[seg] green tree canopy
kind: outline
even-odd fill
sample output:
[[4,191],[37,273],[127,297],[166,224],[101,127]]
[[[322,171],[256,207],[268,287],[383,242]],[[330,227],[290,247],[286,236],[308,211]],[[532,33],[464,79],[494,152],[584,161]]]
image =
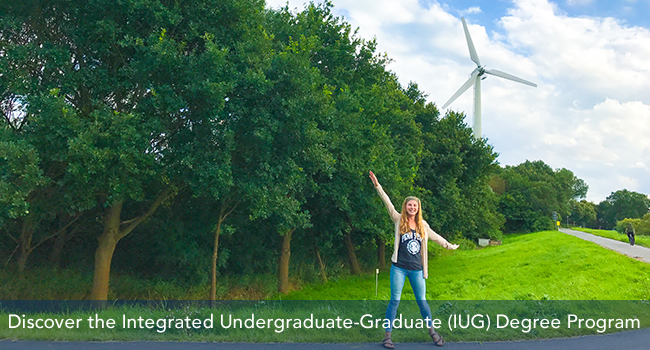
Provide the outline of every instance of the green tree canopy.
[[574,225],[579,225],[583,227],[588,227],[595,228],[597,221],[597,216],[596,205],[583,199],[584,200],[579,201],[572,199],[570,203],[571,209],[571,213],[569,217],[571,221]]
[[499,210],[506,217],[505,231],[510,232],[531,232],[549,229],[554,226],[551,213],[556,212],[562,217],[571,214],[571,199],[584,197],[587,189],[586,184],[574,175],[570,170],[564,169],[554,170],[542,161],[528,161],[516,166],[508,166],[498,175],[504,182],[503,192],[499,198]]
[[637,219],[642,217],[647,214],[650,208],[650,199],[647,195],[640,193],[624,189],[611,193],[605,200],[598,204],[597,210],[599,223],[603,228],[612,229],[615,227],[617,222],[626,218]]
[[[127,1],[121,2],[103,1],[3,2],[2,7],[2,67],[11,67],[15,72],[3,78],[3,98],[12,98],[24,107],[23,123],[35,126],[62,125],[64,130],[50,137],[61,137],[55,143],[67,146],[62,154],[55,154],[41,162],[62,164],[62,171],[76,187],[76,208],[102,207],[104,226],[96,253],[95,280],[92,297],[106,300],[111,259],[117,242],[153,213],[178,187],[188,184],[193,188],[218,194],[229,181],[229,134],[220,118],[227,92],[231,87],[232,65],[228,63],[236,45],[244,37],[264,6],[260,1],[233,1],[205,1],[179,5],[155,1],[151,2]],[[122,214],[125,204],[135,212]],[[35,148],[48,148],[41,139]],[[128,203],[144,203],[141,208]]]

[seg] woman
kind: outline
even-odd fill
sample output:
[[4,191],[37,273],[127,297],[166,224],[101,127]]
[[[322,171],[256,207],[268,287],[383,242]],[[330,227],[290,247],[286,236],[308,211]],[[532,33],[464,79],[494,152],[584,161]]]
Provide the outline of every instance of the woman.
[[[374,174],[370,170],[369,175],[378,193],[385,205],[391,218],[395,225],[395,241],[390,276],[391,298],[386,313],[386,318],[389,322],[383,341],[384,348],[395,349],[391,337],[392,328],[401,296],[406,277],[408,277],[411,285],[423,319],[432,320],[431,312],[426,300],[426,287],[425,280],[428,276],[427,239],[434,241],[443,247],[452,250],[457,249],[458,245],[452,244],[434,232],[422,218],[421,204],[418,198],[409,196],[403,202],[401,214],[397,212],[389,198],[382,188]],[[429,334],[436,345],[443,346],[444,341],[431,325],[429,329]]]

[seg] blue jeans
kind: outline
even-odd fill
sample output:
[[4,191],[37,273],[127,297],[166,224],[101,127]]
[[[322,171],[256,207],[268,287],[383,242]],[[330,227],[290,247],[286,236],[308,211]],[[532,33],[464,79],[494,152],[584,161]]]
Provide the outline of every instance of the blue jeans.
[[[392,265],[390,273],[390,278],[391,298],[386,313],[386,319],[390,321],[389,327],[385,328],[388,332],[392,331],[393,322],[396,317],[397,310],[400,300],[402,291],[406,277],[408,277],[415,296],[416,301],[420,309],[421,316],[425,320],[432,320],[432,315],[429,306],[426,301],[426,285],[422,270],[408,270]],[[428,326],[431,327],[431,321],[428,321]]]

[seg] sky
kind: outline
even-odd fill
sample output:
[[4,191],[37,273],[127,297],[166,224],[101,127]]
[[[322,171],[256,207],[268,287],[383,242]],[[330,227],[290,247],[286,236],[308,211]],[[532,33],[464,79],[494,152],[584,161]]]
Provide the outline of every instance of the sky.
[[[497,160],[502,166],[519,164],[528,160],[542,160],[554,169],[567,168],[589,185],[587,200],[598,204],[613,192],[623,189],[650,194],[650,15],[650,0],[491,0],[332,0],[334,13],[358,29],[358,37],[377,40],[377,52],[387,54],[392,60],[388,67],[404,86],[415,81],[431,103],[442,106],[469,77],[476,65],[471,61],[460,18],[464,17],[482,65],[489,69],[497,69],[536,83],[536,88],[492,76],[482,81],[482,133],[499,155]],[[472,126],[473,94],[470,88],[446,109],[465,113],[467,125]],[[305,0],[267,0],[267,7],[278,8],[287,4],[298,12],[305,8]]]

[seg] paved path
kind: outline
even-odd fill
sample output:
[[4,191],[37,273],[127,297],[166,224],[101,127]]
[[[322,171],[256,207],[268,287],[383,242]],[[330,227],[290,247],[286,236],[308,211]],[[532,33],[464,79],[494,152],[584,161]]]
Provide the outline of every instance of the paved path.
[[[110,350],[114,349],[125,350],[187,350],[191,349],[204,350],[261,350],[265,349],[290,350],[376,350],[383,349],[380,343],[324,344],[284,343],[262,344],[240,343],[200,343],[178,342],[88,342],[14,341],[0,340],[0,350],[39,350],[43,349],[54,350]],[[516,342],[486,342],[448,343],[441,349],[462,350],[573,350],[578,349],[601,350],[619,349],[630,350],[648,350],[650,346],[650,328],[639,330],[602,335],[597,335],[580,337]],[[430,350],[438,348],[429,343],[401,343],[396,343],[396,349]]]
[[610,249],[638,260],[650,263],[650,248],[643,247],[638,245],[632,246],[628,243],[602,237],[579,231],[561,228],[560,229],[561,232],[572,235],[579,238],[596,243],[606,248]]

